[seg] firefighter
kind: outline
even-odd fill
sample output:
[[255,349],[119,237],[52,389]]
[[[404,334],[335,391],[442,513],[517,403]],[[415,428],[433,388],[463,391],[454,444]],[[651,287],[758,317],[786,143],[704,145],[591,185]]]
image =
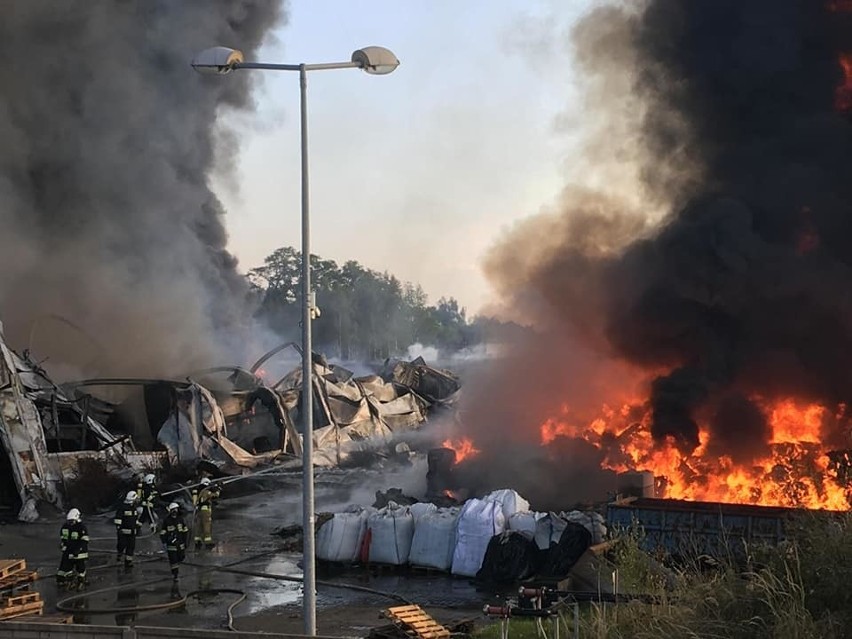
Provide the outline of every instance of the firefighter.
[[167,506],[167,515],[161,526],[160,538],[166,549],[171,570],[174,580],[178,580],[179,564],[184,561],[188,529],[184,522],[179,504],[172,502]]
[[142,513],[140,517],[140,522],[149,524],[151,532],[155,532],[157,527],[155,511],[156,504],[159,494],[155,486],[156,475],[150,473],[140,478],[137,490],[139,496],[142,509]]
[[192,493],[193,503],[196,509],[193,525],[194,531],[195,548],[200,550],[202,543],[210,550],[214,545],[212,534],[212,513],[213,505],[220,495],[220,490],[217,486],[213,485],[208,477],[203,477],[200,482],[200,486],[195,488]]
[[60,547],[62,552],[60,564],[56,574],[57,583],[58,587],[81,588],[87,584],[86,571],[86,563],[88,556],[88,549],[89,537],[86,526],[82,521],[80,511],[76,508],[72,508],[67,514],[66,521],[63,525],[60,532]]
[[136,538],[142,528],[139,518],[143,509],[138,504],[138,495],[136,491],[129,491],[126,495],[124,502],[117,509],[114,521],[117,535],[117,562],[121,562],[123,557],[126,571],[132,569]]

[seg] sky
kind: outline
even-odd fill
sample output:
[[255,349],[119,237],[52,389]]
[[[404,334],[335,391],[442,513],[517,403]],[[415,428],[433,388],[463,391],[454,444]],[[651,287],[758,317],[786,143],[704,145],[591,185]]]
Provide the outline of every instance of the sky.
[[[579,107],[568,33],[577,18],[588,10],[594,0],[394,0],[290,0],[288,22],[276,30],[261,52],[262,61],[287,63],[344,61],[358,48],[375,44],[391,49],[402,63],[391,75],[371,76],[354,69],[312,72],[308,78],[308,99],[312,253],[341,263],[353,259],[374,270],[387,271],[402,280],[421,284],[433,304],[441,297],[456,297],[472,316],[488,304],[493,295],[479,267],[484,253],[514,224],[553,202],[563,187],[571,155],[573,132],[555,124]],[[276,247],[300,245],[299,85],[297,73],[251,71],[257,74],[256,112],[220,114],[221,125],[240,142],[236,151],[223,134],[213,187],[226,206],[230,245],[244,271],[259,265]],[[238,49],[240,43],[219,43]]]

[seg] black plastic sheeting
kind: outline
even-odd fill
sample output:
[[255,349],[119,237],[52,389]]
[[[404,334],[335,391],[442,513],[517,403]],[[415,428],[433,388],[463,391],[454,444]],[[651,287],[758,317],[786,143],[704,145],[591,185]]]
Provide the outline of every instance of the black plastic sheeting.
[[477,580],[489,583],[505,584],[528,578],[536,574],[541,558],[541,554],[534,541],[520,532],[514,531],[508,531],[492,537],[488,544],[482,565],[476,576]]
[[551,546],[539,572],[539,576],[560,578],[567,575],[583,554],[591,546],[592,538],[591,533],[582,525],[568,521],[566,527],[561,536],[558,543]]

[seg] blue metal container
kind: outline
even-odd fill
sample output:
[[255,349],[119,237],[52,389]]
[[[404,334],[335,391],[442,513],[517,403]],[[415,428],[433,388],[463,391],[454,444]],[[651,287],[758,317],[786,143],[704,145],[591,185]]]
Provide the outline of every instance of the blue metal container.
[[607,506],[607,526],[610,531],[638,527],[644,532],[643,545],[649,551],[662,550],[674,555],[706,555],[717,557],[726,554],[741,558],[748,545],[763,544],[775,544],[784,539],[784,519],[791,514],[802,510],[784,508],[710,502],[696,502],[662,499],[642,498],[630,501],[612,503]]

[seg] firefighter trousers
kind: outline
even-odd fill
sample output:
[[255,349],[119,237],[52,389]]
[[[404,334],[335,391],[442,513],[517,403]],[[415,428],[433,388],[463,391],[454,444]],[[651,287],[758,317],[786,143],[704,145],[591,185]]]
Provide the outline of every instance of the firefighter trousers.
[[123,556],[125,565],[129,565],[133,563],[133,557],[135,550],[136,535],[132,533],[123,533],[119,532],[117,539],[117,557],[119,561]]
[[209,545],[213,545],[212,530],[212,510],[203,508],[197,511],[194,524],[194,539],[197,544],[203,543]]
[[171,571],[174,577],[178,577],[179,565],[185,560],[185,550],[181,548],[168,547],[167,551],[168,559]]
[[86,574],[86,559],[80,559],[66,551],[62,553],[59,568],[56,573],[57,585],[69,585],[76,581],[85,582]]

